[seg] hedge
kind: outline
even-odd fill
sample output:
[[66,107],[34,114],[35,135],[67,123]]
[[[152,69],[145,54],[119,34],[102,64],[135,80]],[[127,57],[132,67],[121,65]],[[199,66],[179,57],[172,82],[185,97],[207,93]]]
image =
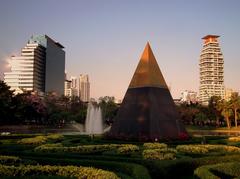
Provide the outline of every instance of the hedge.
[[216,179],[227,178],[225,177],[231,178],[240,176],[240,169],[239,171],[240,166],[240,162],[232,162],[228,163],[223,163],[212,165],[205,165],[198,168],[194,171],[194,175],[200,178],[201,179]]
[[236,137],[229,137],[228,140],[232,142],[240,142],[240,136]]
[[42,157],[42,155],[39,156],[35,155],[37,156],[24,157],[28,159],[37,161],[42,164],[46,164],[63,165],[80,165],[89,167],[90,166],[103,169],[106,170],[114,171],[114,173],[123,173],[128,175],[134,178],[143,179],[149,179],[151,178],[149,174],[147,169],[144,166],[137,164],[126,162],[108,161],[98,160],[82,159],[80,156],[79,160],[76,156],[76,158],[69,159],[69,157],[66,159],[46,157]]
[[19,157],[13,156],[0,155],[0,164],[6,164],[4,165],[8,164],[6,165],[12,165],[20,162],[21,160]]
[[35,136],[37,137],[28,138],[24,138],[18,141],[19,144],[32,145],[37,145],[45,143],[47,141],[47,137],[45,136]]
[[163,143],[144,143],[143,146],[145,149],[160,149],[167,148],[167,144]]
[[203,154],[211,152],[219,152],[230,153],[237,152],[235,153],[240,153],[240,149],[239,147],[223,145],[215,145],[205,144],[203,145],[178,145],[176,148],[178,152],[181,152],[187,154]]
[[148,149],[144,150],[142,154],[144,159],[155,160],[171,160],[176,159],[176,155],[177,151],[174,149],[167,148],[165,149]]
[[0,176],[27,176],[50,175],[50,176],[54,175],[70,177],[83,178],[95,178],[118,179],[117,175],[112,172],[101,170],[103,169],[98,169],[86,167],[66,166],[53,166],[47,165],[43,166],[41,165],[32,166],[34,165],[8,166],[4,165],[0,165]]
[[115,150],[118,152],[116,153],[125,154],[130,154],[139,150],[138,146],[130,144],[112,144],[94,145],[84,145],[72,147],[67,147],[61,146],[61,144],[47,144],[36,147],[34,150],[36,151],[47,152],[61,152],[80,153],[84,154],[101,153],[107,151]]

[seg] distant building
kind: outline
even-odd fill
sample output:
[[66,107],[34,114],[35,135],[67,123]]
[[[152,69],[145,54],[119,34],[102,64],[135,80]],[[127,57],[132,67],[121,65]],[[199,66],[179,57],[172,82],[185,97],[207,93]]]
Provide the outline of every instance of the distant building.
[[204,105],[208,105],[208,104],[210,97],[214,96],[218,96],[224,99],[224,64],[223,55],[221,51],[221,49],[219,45],[218,38],[220,36],[214,35],[208,35],[202,38],[204,42],[202,51],[200,57],[200,61],[199,65],[200,69],[200,77],[199,98],[199,102]]
[[21,56],[12,56],[10,62],[11,72],[4,72],[4,80],[11,88],[11,90],[15,90],[15,93],[20,93],[24,91],[32,91],[40,93],[49,92],[57,92],[59,95],[64,94],[64,82],[65,60],[65,51],[62,49],[64,48],[60,43],[56,42],[46,35],[36,35],[31,37],[25,47],[21,51]]
[[231,97],[234,93],[238,93],[239,92],[232,90],[234,89],[226,88],[225,91],[225,95],[224,99],[227,101],[228,101],[232,98]]
[[88,102],[90,98],[90,84],[88,75],[86,75],[80,74],[79,79],[79,93],[80,99],[84,102]]
[[72,81],[68,80],[65,80],[64,87],[64,95],[69,97],[78,96],[78,92],[77,89],[71,87],[71,85]]
[[181,92],[180,102],[183,103],[191,104],[192,102],[193,104],[197,103],[197,92],[192,91],[188,90],[184,90],[186,91]]

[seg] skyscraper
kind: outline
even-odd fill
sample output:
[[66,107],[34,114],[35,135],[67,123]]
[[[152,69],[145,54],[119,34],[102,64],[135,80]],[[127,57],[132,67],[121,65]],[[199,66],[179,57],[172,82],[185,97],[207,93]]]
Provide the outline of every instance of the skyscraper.
[[221,51],[221,49],[219,45],[218,38],[220,36],[214,35],[208,35],[202,38],[204,40],[203,44],[203,48],[201,52],[199,65],[200,67],[200,77],[199,98],[199,102],[204,105],[208,105],[208,102],[211,96],[218,96],[222,98],[223,100],[224,96],[224,64],[223,55]]
[[81,100],[84,102],[88,102],[90,98],[90,84],[88,75],[86,75],[80,74],[79,81],[79,91],[80,95],[79,95]]
[[28,91],[47,92],[53,91],[59,94],[64,94],[64,85],[65,55],[65,51],[62,49],[64,48],[60,43],[56,42],[46,35],[33,35],[29,40],[26,46],[21,50],[21,55],[16,57],[12,55],[10,62],[11,68],[11,72],[4,73],[4,81],[10,86],[12,90],[16,90],[16,92]]

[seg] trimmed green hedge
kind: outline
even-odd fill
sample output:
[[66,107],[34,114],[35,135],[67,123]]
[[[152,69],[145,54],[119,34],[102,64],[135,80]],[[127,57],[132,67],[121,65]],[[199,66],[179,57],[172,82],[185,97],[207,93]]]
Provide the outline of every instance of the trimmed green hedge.
[[34,150],[36,151],[47,152],[64,152],[77,153],[86,154],[101,153],[107,151],[111,151],[115,150],[117,153],[122,154],[130,154],[139,151],[139,147],[135,145],[129,144],[112,144],[94,145],[84,145],[72,147],[65,147],[60,144],[47,144],[36,147]]
[[174,149],[166,148],[162,148],[164,149],[148,149],[144,150],[142,154],[144,159],[153,160],[171,160],[176,159],[176,155],[177,151]]
[[54,166],[46,165],[44,166],[40,165],[32,166],[34,165],[29,165],[23,166],[25,165],[17,166],[12,166],[0,165],[0,176],[31,176],[46,175],[46,176],[50,175],[50,176],[54,175],[70,177],[83,178],[97,178],[114,179],[118,179],[117,175],[112,172],[106,171],[99,169],[92,168],[86,167],[66,166]]
[[162,149],[167,148],[167,144],[163,143],[144,143],[143,146],[145,149]]
[[19,140],[18,142],[19,144],[30,145],[37,145],[45,143],[47,141],[47,137],[45,136],[35,136],[37,137],[29,138],[24,138]]
[[[37,161],[41,164],[46,165],[44,164],[61,165],[78,165],[85,166],[89,167],[90,166],[107,170],[113,171],[116,173],[122,173],[130,176],[134,178],[145,179],[149,179],[151,178],[149,174],[147,169],[143,166],[138,164],[127,162],[128,159],[125,160],[125,162],[111,161],[107,161],[107,158],[103,157],[103,159],[99,158],[99,160],[93,159],[90,158],[92,157],[86,157],[89,159],[84,158],[80,156],[79,157],[74,155],[71,158],[69,154],[66,159],[58,158],[54,155],[52,158],[50,154],[43,157],[43,155],[27,156],[26,154],[24,158]],[[111,160],[111,158],[108,159]]]
[[198,168],[194,171],[194,175],[200,178],[201,179],[216,179],[227,178],[231,178],[240,176],[240,162],[233,162],[229,163],[223,163],[212,165],[205,165]]
[[13,165],[20,162],[21,160],[19,157],[13,156],[0,155],[0,164],[4,164],[7,165],[5,164],[9,165]]
[[211,152],[215,152],[232,153],[240,153],[240,149],[239,147],[223,145],[215,145],[205,144],[203,145],[179,145],[176,147],[177,151],[182,153],[189,154],[205,154]]

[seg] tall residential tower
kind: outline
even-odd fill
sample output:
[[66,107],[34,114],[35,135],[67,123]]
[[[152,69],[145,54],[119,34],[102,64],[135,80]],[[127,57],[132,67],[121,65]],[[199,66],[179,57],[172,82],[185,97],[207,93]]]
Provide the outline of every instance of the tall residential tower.
[[25,47],[22,50],[20,56],[12,56],[10,62],[11,68],[11,72],[4,73],[4,80],[11,88],[11,90],[15,90],[15,93],[26,91],[45,92],[57,92],[59,95],[64,94],[64,82],[65,60],[65,51],[63,50],[63,46],[46,35],[33,35],[29,40]]
[[211,96],[218,96],[224,99],[224,64],[223,55],[221,51],[221,49],[219,45],[218,38],[220,36],[214,35],[208,35],[202,38],[204,40],[203,44],[203,48],[201,52],[199,65],[200,67],[200,77],[199,98],[199,102],[204,105],[208,105],[208,102]]

